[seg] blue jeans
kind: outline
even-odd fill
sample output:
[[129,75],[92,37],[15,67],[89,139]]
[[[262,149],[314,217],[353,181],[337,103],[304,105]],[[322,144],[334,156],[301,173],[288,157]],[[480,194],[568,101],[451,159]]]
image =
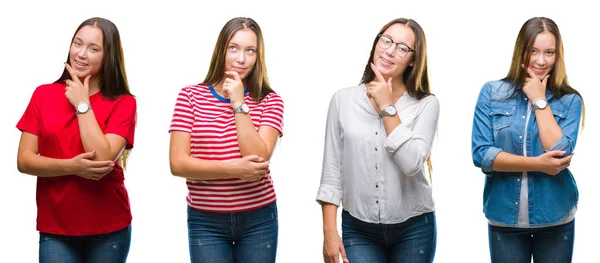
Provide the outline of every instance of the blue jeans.
[[51,234],[40,232],[39,251],[39,263],[105,263],[107,262],[114,263],[126,262],[130,246],[131,236],[131,225],[125,228],[114,232],[103,234],[84,236],[67,236]]
[[436,246],[436,229],[435,216],[434,212],[427,213],[413,217],[404,222],[396,224],[376,224],[364,222],[352,216],[345,209],[342,213],[342,238],[348,260],[352,263],[380,263],[390,262],[431,263],[434,258]]
[[491,263],[502,263],[506,262],[517,263],[530,263],[532,255],[534,262],[551,263],[566,263],[571,262],[572,258],[574,241],[574,220],[566,224],[556,226],[540,228],[523,228],[501,227],[488,225],[489,241]]
[[188,206],[188,230],[190,257],[192,263],[208,262],[215,263],[246,262],[266,263],[275,262],[278,236],[278,215],[276,202],[265,207],[249,211],[233,213],[219,213],[198,211]]

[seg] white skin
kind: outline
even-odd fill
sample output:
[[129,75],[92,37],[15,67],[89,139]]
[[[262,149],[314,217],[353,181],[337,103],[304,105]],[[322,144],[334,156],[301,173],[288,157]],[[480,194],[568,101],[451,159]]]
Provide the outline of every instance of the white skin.
[[[18,168],[20,172],[42,177],[54,177],[74,174],[87,179],[100,180],[113,169],[118,152],[126,145],[126,139],[116,134],[103,134],[91,109],[84,114],[77,114],[81,140],[86,152],[69,159],[57,159],[40,156],[38,150],[38,136],[23,131],[20,142],[18,153]],[[65,96],[74,107],[82,102],[89,102],[89,95],[99,92],[99,75],[104,55],[103,46],[102,31],[97,27],[88,25],[81,28],[76,34],[71,44],[69,53],[71,66],[65,62],[65,67],[72,79],[66,81]]]
[[[545,31],[537,35],[532,48],[530,58],[529,64],[526,69],[529,76],[527,77],[522,89],[529,101],[534,102],[538,99],[545,99],[547,81],[555,64],[556,58],[556,38],[551,32]],[[536,157],[527,157],[515,155],[504,152],[499,153],[492,165],[492,169],[496,171],[512,172],[535,171],[540,171],[550,175],[555,175],[569,166],[572,158],[573,154],[562,158],[565,153],[564,151],[553,150]],[[551,148],[558,140],[562,134],[562,130],[555,120],[549,105],[543,110],[535,110],[536,119],[543,148],[547,150]]]
[[[391,39],[394,43],[384,50],[376,43],[373,59],[371,67],[376,76],[374,80],[366,84],[367,95],[377,113],[381,113],[387,105],[394,104],[403,95],[406,90],[405,83],[403,82],[402,75],[407,68],[414,66],[414,52],[410,52],[403,56],[398,55],[396,51],[397,46],[395,43],[401,43],[413,49],[416,38],[414,31],[407,25],[396,23],[385,30],[382,35]],[[343,244],[340,236],[337,231],[337,225],[336,220],[338,207],[332,204],[326,203],[322,203],[324,241],[323,248],[323,255],[325,263],[338,263],[341,256],[342,262],[348,262]],[[382,119],[388,136],[401,122],[400,118],[397,113],[395,116],[387,116]]]
[[[271,154],[274,149],[279,133],[276,129],[266,126],[261,126],[257,132],[249,114],[237,113],[235,117],[238,144],[243,158],[230,162],[223,162],[209,161],[191,157],[190,152],[190,134],[183,132],[171,132],[171,141],[170,158],[172,174],[185,178],[207,180],[225,178],[239,178],[244,180],[253,181],[259,180],[267,173]],[[247,76],[252,72],[257,60],[257,49],[258,43],[256,34],[250,29],[243,29],[236,32],[229,41],[225,57],[225,77],[213,86],[216,92],[225,98],[229,98],[232,108],[240,106],[244,101],[244,91]]]

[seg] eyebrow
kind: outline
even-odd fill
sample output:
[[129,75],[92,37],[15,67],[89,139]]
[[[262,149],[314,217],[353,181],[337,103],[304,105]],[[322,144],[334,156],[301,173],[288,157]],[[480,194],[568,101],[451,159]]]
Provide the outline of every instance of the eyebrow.
[[[78,37],[75,37],[73,41],[85,42],[83,40]],[[93,42],[89,44],[94,45],[99,47],[101,47],[103,46]]]
[[381,34],[384,36],[388,38],[394,42],[394,43],[399,44],[397,43],[402,44],[410,48],[410,45],[409,47],[408,43],[401,41],[396,41],[390,36],[386,34]]
[[[240,45],[234,42],[230,42],[229,45],[234,45],[239,47]],[[257,49],[257,47],[255,46],[249,46],[245,48],[252,48]]]

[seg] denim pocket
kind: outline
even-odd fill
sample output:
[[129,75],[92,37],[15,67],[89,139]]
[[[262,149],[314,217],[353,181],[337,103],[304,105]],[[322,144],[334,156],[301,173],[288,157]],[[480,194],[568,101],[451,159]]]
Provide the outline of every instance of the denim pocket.
[[493,130],[500,130],[505,128],[510,127],[512,120],[513,122],[513,117],[515,109],[515,107],[506,107],[510,105],[502,105],[502,107],[495,107],[492,103],[492,111],[489,113],[492,117]]

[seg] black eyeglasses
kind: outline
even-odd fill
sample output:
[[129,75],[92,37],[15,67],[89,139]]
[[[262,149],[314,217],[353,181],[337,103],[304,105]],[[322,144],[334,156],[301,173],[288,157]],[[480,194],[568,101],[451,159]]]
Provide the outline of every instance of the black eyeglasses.
[[402,57],[406,56],[409,52],[414,52],[416,51],[409,47],[404,44],[395,42],[389,37],[386,36],[382,34],[379,34],[378,37],[379,38],[378,43],[379,47],[385,49],[389,48],[392,44],[396,44],[396,54]]

